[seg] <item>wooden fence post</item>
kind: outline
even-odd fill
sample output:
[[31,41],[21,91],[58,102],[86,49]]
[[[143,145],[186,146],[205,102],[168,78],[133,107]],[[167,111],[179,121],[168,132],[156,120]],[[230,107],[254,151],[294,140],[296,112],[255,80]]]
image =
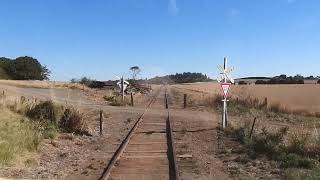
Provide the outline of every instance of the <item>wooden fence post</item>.
[[251,129],[249,138],[251,139],[254,128],[256,121],[257,118],[255,117],[253,122],[252,127]]
[[131,106],[134,106],[134,99],[132,91],[131,94]]
[[187,94],[184,94],[184,108],[188,107],[187,106]]
[[100,124],[100,136],[102,136],[103,132],[103,110],[100,110],[100,116],[99,120]]
[[264,102],[265,107],[268,107],[268,100],[266,96]]

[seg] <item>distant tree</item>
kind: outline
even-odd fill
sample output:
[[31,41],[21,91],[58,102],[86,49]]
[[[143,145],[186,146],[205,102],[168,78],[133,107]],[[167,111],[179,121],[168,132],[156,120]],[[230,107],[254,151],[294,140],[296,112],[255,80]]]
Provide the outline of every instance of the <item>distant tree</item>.
[[32,57],[25,56],[23,57],[19,57],[14,60],[6,61],[2,62],[3,65],[5,70],[13,79],[18,80],[48,80],[51,72],[50,72],[46,66],[42,66],[37,59],[32,58]]
[[258,80],[254,83],[257,84],[267,84],[269,82],[262,80]]
[[78,83],[80,81],[75,78],[73,78],[69,81],[72,83]]
[[49,75],[50,77],[51,71],[47,68],[48,67],[44,65],[44,66],[41,67],[41,76],[43,79],[44,80],[49,80]]
[[317,84],[320,84],[320,78],[317,82]]
[[238,85],[247,85],[247,82],[243,81],[239,81]]
[[12,60],[8,58],[2,57],[0,57],[0,67],[5,68],[9,66],[9,64]]
[[140,67],[136,66],[134,66],[130,68],[131,73],[133,81],[134,80],[136,80],[136,78],[141,72],[141,71]]
[[[283,74],[278,77],[280,79],[287,79],[287,75]],[[277,78],[276,76],[275,78]]]
[[89,78],[85,76],[83,77],[79,80],[79,83],[84,85],[89,86],[91,85],[93,81],[96,81],[94,80]]

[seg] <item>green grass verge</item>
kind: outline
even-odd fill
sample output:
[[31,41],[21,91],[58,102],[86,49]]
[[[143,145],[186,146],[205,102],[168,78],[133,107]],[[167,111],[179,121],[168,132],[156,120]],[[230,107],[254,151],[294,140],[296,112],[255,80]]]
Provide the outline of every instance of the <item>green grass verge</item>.
[[5,164],[9,162],[14,159],[17,155],[26,151],[32,151],[36,150],[41,140],[41,136],[39,132],[35,127],[30,121],[29,119],[21,115],[12,112],[6,109],[0,109],[0,164]]

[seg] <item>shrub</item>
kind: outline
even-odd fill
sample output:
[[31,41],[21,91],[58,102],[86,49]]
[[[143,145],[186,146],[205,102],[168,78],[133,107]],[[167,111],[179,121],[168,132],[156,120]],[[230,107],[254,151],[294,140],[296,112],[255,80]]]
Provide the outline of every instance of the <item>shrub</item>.
[[34,120],[41,121],[49,121],[50,123],[57,124],[60,119],[62,115],[63,109],[63,107],[57,105],[50,100],[48,101],[44,101],[39,103],[34,106],[31,106],[29,110],[27,110],[26,115]]
[[320,78],[317,82],[317,84],[320,84]]
[[288,154],[282,164],[283,167],[288,168],[304,168],[309,169],[313,168],[314,164],[315,164],[314,161],[310,160],[311,159],[304,158],[296,154]]
[[272,112],[276,113],[280,113],[284,111],[284,110],[279,102],[277,103],[273,103],[269,106],[269,110]]
[[303,135],[294,133],[289,138],[289,144],[287,148],[287,150],[289,153],[293,153],[300,154],[302,155],[306,153],[306,146],[308,137],[307,135]]
[[122,94],[121,96],[120,94],[115,92],[114,94],[109,96],[105,96],[103,97],[105,101],[108,101],[109,103],[109,105],[114,106],[124,106],[130,104],[129,99],[125,97],[123,102],[122,98]]
[[231,137],[236,139],[242,143],[245,143],[246,136],[246,132],[245,128],[242,127],[238,128],[233,128],[233,126],[227,126],[224,130],[225,134]]
[[286,170],[285,175],[285,179],[288,180],[319,180],[320,178],[320,168],[318,164],[316,167],[315,167],[311,170],[302,169],[292,168]]
[[59,127],[65,132],[70,133],[74,133],[82,135],[90,135],[89,131],[88,133],[88,128],[86,123],[84,119],[84,115],[79,111],[74,109],[75,108],[67,108],[64,113],[60,121]]
[[264,128],[263,128],[261,133],[253,138],[249,145],[250,145],[255,152],[259,153],[263,153],[271,156],[277,153],[281,152],[284,146],[283,141],[284,137],[287,133],[288,132],[288,128],[286,127],[278,130],[278,132],[274,133],[269,132]]

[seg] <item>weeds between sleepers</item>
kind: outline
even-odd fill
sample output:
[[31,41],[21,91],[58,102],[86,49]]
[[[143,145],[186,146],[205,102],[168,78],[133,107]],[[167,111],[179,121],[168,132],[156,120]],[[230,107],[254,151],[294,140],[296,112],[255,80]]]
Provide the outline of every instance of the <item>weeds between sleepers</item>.
[[119,93],[115,92],[111,95],[107,95],[103,97],[105,101],[109,102],[109,105],[114,106],[123,106],[130,105],[132,104],[126,96],[123,101],[122,99],[122,95]]

